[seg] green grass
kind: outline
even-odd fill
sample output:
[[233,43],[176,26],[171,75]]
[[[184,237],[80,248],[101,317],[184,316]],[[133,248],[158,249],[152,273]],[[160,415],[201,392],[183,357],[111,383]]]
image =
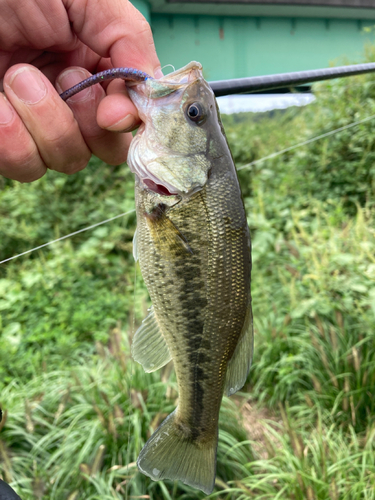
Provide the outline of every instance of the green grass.
[[299,413],[293,417],[282,411],[283,421],[277,428],[268,426],[268,445],[270,450],[268,458],[255,460],[247,466],[251,474],[229,488],[232,494],[236,492],[238,500],[253,498],[260,500],[270,499],[285,500],[336,500],[340,499],[351,500],[364,499],[369,500],[375,498],[375,427],[371,428],[365,436],[359,438],[351,426],[346,433],[334,424],[328,415],[326,423],[319,412],[314,422]]
[[[286,241],[280,233],[275,232],[271,240],[272,227],[256,232],[253,255],[255,268],[253,286],[256,338],[261,338],[261,343],[256,350],[253,374],[254,392],[258,398],[274,404],[286,401],[292,404],[300,404],[305,401],[314,409],[327,408],[342,425],[352,424],[359,432],[374,420],[375,366],[374,334],[375,328],[375,220],[373,212],[359,208],[356,216],[340,227],[334,226],[331,219],[322,209],[317,207],[314,219],[306,223],[301,212],[291,214],[290,238]],[[264,297],[268,292],[272,298],[272,309]],[[256,218],[260,214],[251,214]]]
[[[141,366],[130,360],[127,336],[118,327],[111,331],[109,349],[97,342],[97,352],[89,359],[75,359],[70,367],[51,371],[47,365],[43,373],[34,377],[28,382],[13,381],[2,391],[2,403],[9,413],[2,431],[1,447],[3,476],[8,482],[16,478],[24,500],[37,497],[58,500],[72,497],[89,499],[120,498],[126,493],[131,497],[148,494],[152,498],[168,498],[183,494],[185,498],[203,498],[190,488],[169,482],[153,483],[138,472],[135,463],[138,455],[146,440],[164,417],[174,409],[177,397],[176,383],[165,368],[162,383],[159,373],[145,374]],[[218,482],[223,484],[234,477],[240,478],[245,469],[241,464],[251,461],[253,457],[249,446],[246,442],[246,434],[240,425],[237,406],[227,399],[222,406],[218,470]]]
[[[239,172],[253,243],[252,287],[256,344],[253,368],[243,393],[231,399],[225,398],[221,409],[217,483],[212,498],[226,499],[339,500],[375,499],[375,401],[375,241],[374,120]],[[17,489],[23,500],[150,498],[156,500],[204,498],[202,494],[178,482],[153,482],[138,472],[135,463],[139,451],[157,425],[176,405],[177,394],[174,376],[169,367],[148,375],[129,356],[129,341],[149,308],[147,292],[131,255],[136,216],[132,214],[0,266],[0,404],[7,414],[0,426],[0,475]],[[0,179],[0,260],[87,226],[134,208],[133,178],[126,165],[111,168],[94,158],[86,170],[68,178],[53,171],[30,186]],[[317,101],[308,107],[265,115],[225,117],[224,122],[237,167],[375,113],[375,84],[372,76],[362,76],[347,80],[337,80],[317,85]],[[249,399],[253,410],[246,410]]]

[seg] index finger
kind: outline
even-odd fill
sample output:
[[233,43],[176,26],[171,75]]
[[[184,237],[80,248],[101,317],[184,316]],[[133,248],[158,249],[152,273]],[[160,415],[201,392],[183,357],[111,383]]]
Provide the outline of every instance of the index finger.
[[160,77],[161,73],[159,60],[157,56],[150,26],[141,13],[127,0],[63,0],[73,30],[81,41],[102,57],[110,57],[114,67],[133,67],[140,69],[153,76]]

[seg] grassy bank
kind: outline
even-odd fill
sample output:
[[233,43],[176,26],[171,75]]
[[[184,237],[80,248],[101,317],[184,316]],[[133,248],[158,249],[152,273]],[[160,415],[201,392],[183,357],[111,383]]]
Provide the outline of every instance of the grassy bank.
[[[212,498],[307,500],[375,499],[374,419],[375,367],[375,216],[374,197],[375,119],[239,171],[253,244],[253,271],[252,286],[256,342],[253,368],[244,392],[223,402],[218,457],[218,480]],[[40,499],[62,500],[136,497],[156,499],[201,498],[205,496],[179,483],[150,481],[138,472],[134,463],[143,444],[162,419],[175,407],[177,394],[172,368],[147,375],[129,356],[129,341],[149,308],[147,292],[132,257],[132,239],[135,227],[133,179],[126,166],[108,167],[94,158],[86,170],[69,178],[53,172],[29,186],[0,179],[0,260],[124,212],[131,212],[121,218],[0,266],[0,403],[7,414],[0,426],[0,475],[17,489],[23,500]],[[229,141],[238,167],[290,146],[375,114],[375,84],[371,75],[321,84],[316,89],[317,101],[303,109],[294,109],[268,116],[227,117],[224,121]]]

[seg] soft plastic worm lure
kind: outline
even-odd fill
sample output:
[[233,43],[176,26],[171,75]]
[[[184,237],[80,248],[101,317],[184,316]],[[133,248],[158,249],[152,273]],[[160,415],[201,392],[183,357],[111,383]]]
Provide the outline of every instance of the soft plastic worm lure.
[[152,79],[152,77],[144,72],[133,68],[115,68],[107,70],[98,73],[86,79],[72,87],[60,94],[60,97],[65,101],[74,95],[83,90],[91,86],[102,82],[106,80],[110,80],[118,78],[129,81],[144,81],[148,79]]

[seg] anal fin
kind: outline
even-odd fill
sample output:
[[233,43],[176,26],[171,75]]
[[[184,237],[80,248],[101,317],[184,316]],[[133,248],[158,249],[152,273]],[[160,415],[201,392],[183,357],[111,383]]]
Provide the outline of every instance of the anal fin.
[[134,360],[141,364],[147,373],[152,372],[157,370],[166,364],[171,360],[171,356],[168,347],[158,324],[154,309],[151,307],[149,314],[144,320],[134,336],[131,349]]
[[251,304],[249,304],[242,332],[239,340],[232,357],[228,363],[224,390],[224,394],[228,396],[232,395],[242,388],[245,383],[250,370],[253,354],[253,325]]

